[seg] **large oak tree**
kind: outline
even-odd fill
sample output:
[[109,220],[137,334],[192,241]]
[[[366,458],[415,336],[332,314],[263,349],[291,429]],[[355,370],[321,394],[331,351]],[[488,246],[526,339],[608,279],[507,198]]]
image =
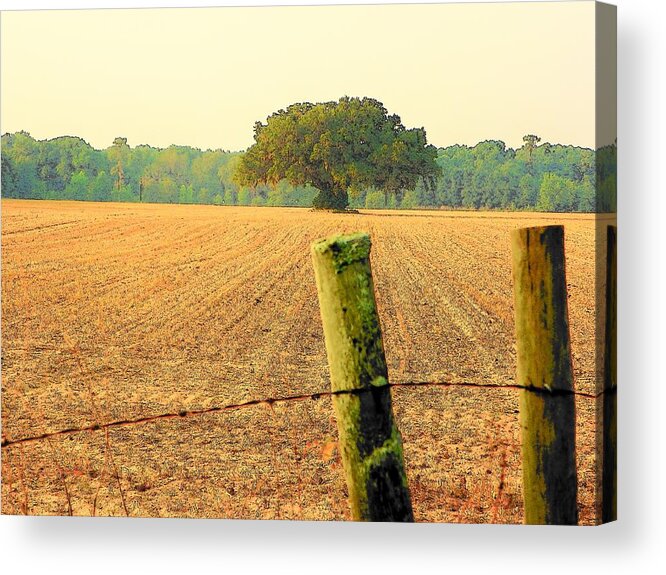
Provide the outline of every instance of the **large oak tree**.
[[428,145],[424,129],[405,129],[398,115],[390,115],[382,103],[370,98],[343,97],[337,102],[313,103],[298,103],[272,114],[265,123],[257,122],[254,128],[254,143],[243,156],[237,172],[237,180],[242,185],[275,184],[284,178],[294,185],[310,184],[320,191],[313,202],[316,208],[345,209],[348,205],[348,192],[373,187],[383,190],[386,195],[412,189],[421,179],[428,188],[434,186],[439,169],[436,163],[437,151],[434,146]]

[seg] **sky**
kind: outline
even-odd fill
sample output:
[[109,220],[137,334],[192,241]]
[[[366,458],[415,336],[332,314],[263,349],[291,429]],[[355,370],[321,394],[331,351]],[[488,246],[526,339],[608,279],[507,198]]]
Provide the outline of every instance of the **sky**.
[[429,143],[439,146],[476,143],[488,139],[502,139],[511,147],[520,147],[524,134],[536,134],[546,141],[594,148],[595,56],[594,2],[542,2],[534,3],[286,7],[30,11],[1,13],[0,129],[3,133],[26,130],[39,140],[64,135],[80,136],[97,148],[109,147],[116,136],[127,137],[129,145],[148,144],[163,147],[174,144],[210,149],[243,150],[253,143],[253,124],[294,102],[338,100],[341,96],[369,96],[382,101],[390,113],[398,113],[406,127],[425,127]]

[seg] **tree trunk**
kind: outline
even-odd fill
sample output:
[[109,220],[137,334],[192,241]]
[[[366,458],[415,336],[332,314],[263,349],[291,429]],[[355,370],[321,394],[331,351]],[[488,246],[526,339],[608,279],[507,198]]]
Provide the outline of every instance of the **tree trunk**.
[[348,195],[346,190],[341,188],[320,188],[318,193],[313,202],[313,206],[317,209],[322,209],[345,210],[348,206]]

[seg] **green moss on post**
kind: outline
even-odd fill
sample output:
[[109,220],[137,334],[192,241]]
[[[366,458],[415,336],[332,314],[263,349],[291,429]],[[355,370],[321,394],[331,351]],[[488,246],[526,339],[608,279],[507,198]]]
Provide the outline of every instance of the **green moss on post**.
[[562,225],[517,229],[512,235],[514,295],[517,344],[517,383],[533,389],[520,390],[520,417],[522,437],[523,488],[526,524],[577,524],[577,480],[575,456],[575,405],[573,392],[573,380],[570,348],[564,250],[564,233]]
[[401,437],[393,417],[382,338],[375,300],[369,257],[371,244],[368,234],[360,233],[346,236],[336,236],[315,242],[311,247],[329,365],[332,390],[348,392],[332,397],[337,419],[340,446],[353,519],[363,521],[414,521],[404,465]]
[[607,229],[606,305],[605,345],[604,362],[603,428],[602,483],[602,522],[609,522],[617,519],[617,354],[617,252],[616,243],[617,227],[609,225]]

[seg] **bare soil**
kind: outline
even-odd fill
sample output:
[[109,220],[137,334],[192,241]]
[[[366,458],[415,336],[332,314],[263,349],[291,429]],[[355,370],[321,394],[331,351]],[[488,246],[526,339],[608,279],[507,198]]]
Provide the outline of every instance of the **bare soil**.
[[[372,264],[391,382],[514,383],[515,362],[509,233],[512,228],[534,225],[565,225],[572,348],[577,390],[594,393],[598,360],[595,286],[604,289],[595,267],[598,219],[589,215],[506,213],[363,211],[357,214],[320,213],[302,209],[148,205],[2,200],[2,435],[6,441],[106,423],[328,390],[328,370],[309,249],[311,241],[333,233],[367,231],[373,239]],[[326,398],[261,404],[247,408],[81,432],[72,431],[49,438],[2,448],[2,512],[6,514],[64,514],[332,520],[349,519],[343,474],[336,447],[336,427],[330,399]],[[518,392],[512,389],[393,388],[394,408],[404,440],[407,471],[417,521],[521,523],[522,513]],[[596,523],[595,400],[577,399],[580,523]]]

